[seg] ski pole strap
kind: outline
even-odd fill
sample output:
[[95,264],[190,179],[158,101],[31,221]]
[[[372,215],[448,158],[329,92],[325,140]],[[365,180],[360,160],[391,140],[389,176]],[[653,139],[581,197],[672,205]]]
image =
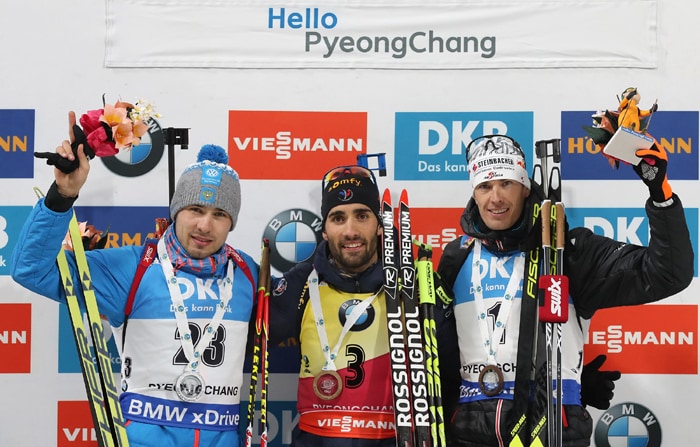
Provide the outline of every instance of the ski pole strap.
[[157,240],[153,239],[148,239],[145,244],[143,249],[142,254],[133,279],[125,307],[125,316],[122,328],[122,348],[124,347],[126,330],[129,316],[133,308],[134,297],[145,272],[152,262],[157,254]]
[[157,253],[157,240],[153,239],[149,239],[144,246],[141,257],[134,276],[125,307],[125,317],[128,317],[132,311],[135,294],[142,278],[147,268],[153,261]]

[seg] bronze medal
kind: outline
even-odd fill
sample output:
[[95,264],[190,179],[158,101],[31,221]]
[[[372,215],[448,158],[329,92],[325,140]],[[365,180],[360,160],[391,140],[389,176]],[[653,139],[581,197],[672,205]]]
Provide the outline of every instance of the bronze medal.
[[320,399],[327,400],[332,400],[339,396],[342,390],[342,383],[340,375],[335,371],[328,370],[326,371],[322,371],[314,378],[313,387],[315,393]]
[[485,396],[492,397],[498,395],[504,387],[504,378],[501,369],[496,365],[488,364],[481,371],[478,380],[478,384],[481,391]]
[[199,372],[193,371],[184,371],[177,379],[175,383],[175,390],[177,395],[182,401],[191,402],[199,400],[204,393],[205,386],[203,377]]

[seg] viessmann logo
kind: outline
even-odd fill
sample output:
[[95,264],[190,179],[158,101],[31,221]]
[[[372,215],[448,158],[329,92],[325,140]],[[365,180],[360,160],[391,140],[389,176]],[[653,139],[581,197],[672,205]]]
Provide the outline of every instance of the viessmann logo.
[[441,255],[446,245],[450,242],[463,234],[460,225],[460,219],[463,209],[461,208],[419,208],[411,207],[411,228],[413,238],[424,244],[432,246],[432,257],[433,267],[436,271],[437,269]]
[[31,304],[25,303],[18,303],[16,304],[0,304],[0,357],[12,360],[0,363],[0,373],[31,373]]
[[698,374],[698,306],[677,304],[647,304],[647,305],[605,309],[598,311],[592,319],[585,348],[587,358],[594,358],[601,353],[608,356],[608,369],[619,370],[624,373],[665,374]]
[[327,170],[340,165],[357,164],[357,155],[366,153],[367,145],[367,112],[243,111],[233,110],[229,112],[228,141],[228,152],[232,165],[243,179],[319,180]]

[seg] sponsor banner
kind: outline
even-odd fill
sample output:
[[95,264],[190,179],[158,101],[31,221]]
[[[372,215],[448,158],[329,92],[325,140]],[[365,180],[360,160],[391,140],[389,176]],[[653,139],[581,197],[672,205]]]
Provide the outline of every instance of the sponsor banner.
[[[433,251],[432,256],[433,267],[436,271],[437,269],[441,255],[446,245],[451,241],[463,234],[460,225],[460,219],[464,208],[421,208],[411,207],[411,228],[413,238],[424,244],[432,246]],[[417,257],[417,249],[415,249],[415,254]]]
[[[94,447],[98,445],[88,400],[82,401],[58,401],[57,428],[57,447]],[[295,401],[267,401],[268,415],[267,419],[268,427],[268,446],[273,447],[291,444],[291,433],[298,420]],[[259,420],[260,414],[257,410],[253,427],[253,445],[260,445],[260,427]],[[240,410],[240,421],[247,421],[247,401],[241,401]],[[244,428],[246,423],[240,423]]]
[[0,206],[0,275],[9,275],[10,271],[10,262],[13,251],[17,243],[23,224],[32,210],[32,206]]
[[[291,436],[293,428],[297,425],[299,416],[296,410],[296,401],[284,401],[280,400],[272,401],[268,400],[267,405],[268,413],[267,417],[268,429],[268,441],[267,445],[271,447],[277,447],[291,444]],[[253,445],[260,445],[260,424],[259,422],[260,412],[256,410],[253,427]],[[247,421],[247,394],[246,400],[241,402],[241,421]],[[289,384],[290,387],[296,388],[296,378],[292,378],[293,384]],[[279,380],[289,380],[287,377],[283,377]]]
[[[100,157],[100,159],[107,168],[112,172],[123,177],[135,177],[144,175],[153,170],[161,160],[165,150],[165,136],[159,122],[152,118],[148,122],[148,132],[141,137],[139,145],[135,146],[128,150],[120,150],[118,154],[111,157]],[[171,144],[175,145],[175,136]]]
[[[590,229],[595,233],[626,243],[647,246],[649,242],[649,227],[648,220],[644,208],[567,208],[566,215],[570,228],[579,227],[585,227]],[[685,208],[685,214],[694,253],[694,276],[698,277],[698,208]]]
[[14,304],[0,304],[0,357],[7,360],[0,363],[0,373],[31,373],[31,304],[27,303],[18,303]]
[[94,447],[98,445],[97,438],[92,419],[89,402],[85,401],[57,401],[57,447]]
[[594,434],[595,446],[600,447],[630,446],[661,447],[662,431],[660,422],[656,415],[646,406],[633,402],[625,402],[615,405],[607,410],[597,421]]
[[[58,313],[59,317],[58,334],[58,373],[82,373],[79,354],[76,348],[75,338],[67,305],[60,304]],[[113,373],[119,373],[121,368],[121,360],[116,343],[122,341],[115,339],[109,322],[103,318],[102,323],[103,334],[107,340],[107,348]],[[88,348],[92,354],[93,361],[97,361],[93,342],[88,333],[88,338],[89,344]],[[90,327],[87,316],[83,314],[83,323],[86,329]]]
[[612,308],[597,311],[591,321],[588,337],[585,346],[586,358],[594,358],[600,354],[607,354],[606,369],[619,370],[623,373],[652,374],[698,374],[698,306],[678,304],[648,304],[644,305]]
[[483,135],[498,134],[506,134],[518,141],[525,153],[528,169],[532,167],[533,157],[533,112],[397,112],[395,116],[395,138],[394,159],[396,180],[464,180],[469,178],[466,160],[466,148],[473,139]]
[[[320,68],[461,69],[595,67],[622,67],[653,68],[657,67],[657,2],[653,0],[579,1],[565,0],[554,2],[501,0],[492,2],[436,0],[374,1],[324,1],[298,0],[293,2],[232,0],[203,2],[190,0],[107,0],[106,5],[106,40],[105,63],[108,67]],[[620,36],[636,36],[632,39],[621,39]]]
[[254,111],[230,110],[229,114],[228,137],[228,151],[231,166],[237,171],[242,179],[307,180],[319,180],[327,171],[335,166],[357,164],[357,156],[366,153],[367,143],[367,112],[267,111]]
[[35,122],[35,109],[7,109],[0,111],[0,178],[34,178],[34,144]]
[[154,237],[154,233],[156,229],[155,222],[156,218],[164,218],[169,219],[169,207],[149,207],[85,206],[75,206],[76,219],[80,222],[86,221],[97,229],[107,233],[107,242],[104,248],[112,248],[131,245],[142,245],[146,239]]
[[315,213],[304,209],[289,209],[280,212],[271,219],[265,227],[262,238],[270,241],[270,264],[277,272],[284,273],[298,263],[310,260],[317,246],[322,240],[322,218]]
[[[584,131],[583,126],[592,126],[593,111],[562,111],[561,117],[562,159],[562,179],[577,180],[640,180],[629,164],[621,162],[619,169],[614,169],[607,158],[596,146]],[[669,159],[668,178],[672,180],[698,180],[698,159],[699,111],[661,111],[653,114],[649,127],[649,132],[666,151]],[[653,102],[649,101],[649,107]]]

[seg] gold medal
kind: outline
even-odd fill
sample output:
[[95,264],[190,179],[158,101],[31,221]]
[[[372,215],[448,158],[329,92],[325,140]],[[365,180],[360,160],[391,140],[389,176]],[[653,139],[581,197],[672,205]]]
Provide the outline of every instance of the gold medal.
[[204,388],[205,386],[203,377],[199,372],[193,371],[185,371],[177,379],[175,383],[175,390],[177,395],[182,401],[191,402],[199,400],[204,393]]
[[339,396],[342,390],[342,383],[340,375],[335,371],[328,370],[326,371],[322,371],[314,378],[313,387],[315,394],[320,398],[324,400],[332,400]]
[[490,397],[498,395],[504,387],[504,378],[501,369],[496,365],[488,364],[481,371],[478,380],[479,387],[483,394]]

